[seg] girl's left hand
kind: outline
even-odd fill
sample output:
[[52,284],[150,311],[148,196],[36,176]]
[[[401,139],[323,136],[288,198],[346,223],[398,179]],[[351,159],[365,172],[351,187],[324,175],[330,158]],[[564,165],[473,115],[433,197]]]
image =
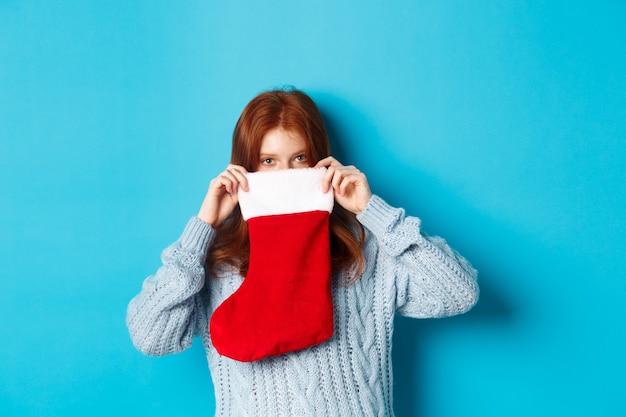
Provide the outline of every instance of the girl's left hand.
[[330,156],[319,161],[314,168],[326,167],[327,171],[324,176],[322,186],[324,194],[332,187],[334,191],[334,197],[337,203],[347,210],[355,214],[361,213],[366,207],[372,195],[366,176],[354,166],[344,166],[332,156]]

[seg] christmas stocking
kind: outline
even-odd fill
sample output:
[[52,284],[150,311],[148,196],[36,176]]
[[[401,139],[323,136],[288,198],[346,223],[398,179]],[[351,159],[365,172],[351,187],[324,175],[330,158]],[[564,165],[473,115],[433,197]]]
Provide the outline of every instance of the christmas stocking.
[[332,190],[324,194],[321,190],[321,181],[326,169],[307,168],[248,173],[249,192],[239,191],[239,204],[244,219],[249,224],[250,256],[248,272],[241,286],[214,311],[209,324],[212,342],[218,353],[236,360],[248,362],[309,347],[322,342],[331,337],[333,332],[333,310],[330,280],[331,276],[329,226],[329,218],[334,202]]

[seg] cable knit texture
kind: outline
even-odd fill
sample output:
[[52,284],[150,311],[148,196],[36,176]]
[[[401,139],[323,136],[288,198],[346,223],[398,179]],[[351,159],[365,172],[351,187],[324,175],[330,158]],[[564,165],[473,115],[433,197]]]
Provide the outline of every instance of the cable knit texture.
[[445,317],[466,312],[477,302],[476,272],[467,261],[449,247],[442,238],[428,237],[421,233],[419,219],[405,216],[403,209],[393,208],[377,196],[373,196],[367,208],[357,218],[368,229],[365,247],[366,268],[359,280],[350,286],[334,285],[333,290],[335,332],[331,339],[319,345],[303,350],[248,363],[238,362],[219,355],[213,347],[208,330],[209,317],[214,310],[241,285],[243,279],[232,267],[221,270],[218,278],[206,277],[204,267],[207,249],[214,236],[214,230],[195,216],[189,221],[180,239],[163,251],[162,258],[163,264],[156,274],[145,279],[141,292],[128,304],[127,325],[133,342],[139,351],[149,355],[162,355],[179,352],[189,347],[194,337],[200,335],[204,344],[215,389],[217,416],[244,417],[291,416],[393,416],[391,349],[394,313],[417,318]]

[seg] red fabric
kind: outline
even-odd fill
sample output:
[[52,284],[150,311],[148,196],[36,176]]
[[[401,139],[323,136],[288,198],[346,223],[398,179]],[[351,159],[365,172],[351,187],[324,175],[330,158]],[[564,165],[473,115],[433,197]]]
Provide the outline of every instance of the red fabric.
[[213,345],[220,354],[241,361],[248,362],[309,347],[322,342],[331,337],[333,332],[333,310],[330,280],[331,274],[329,230],[329,214],[326,210],[300,213],[256,217],[248,220],[250,247],[250,262],[247,276],[241,286],[215,310],[210,321],[210,332]]

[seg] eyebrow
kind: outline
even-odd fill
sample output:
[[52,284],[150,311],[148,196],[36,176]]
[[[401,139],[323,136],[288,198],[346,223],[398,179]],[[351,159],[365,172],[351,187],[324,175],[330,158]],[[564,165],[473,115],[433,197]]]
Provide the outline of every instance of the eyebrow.
[[[274,153],[265,152],[267,153],[261,152],[259,154],[261,158],[268,157],[275,157],[278,155]],[[291,156],[295,156],[300,155],[302,154],[307,155],[307,153],[306,149],[302,149],[292,154]]]

